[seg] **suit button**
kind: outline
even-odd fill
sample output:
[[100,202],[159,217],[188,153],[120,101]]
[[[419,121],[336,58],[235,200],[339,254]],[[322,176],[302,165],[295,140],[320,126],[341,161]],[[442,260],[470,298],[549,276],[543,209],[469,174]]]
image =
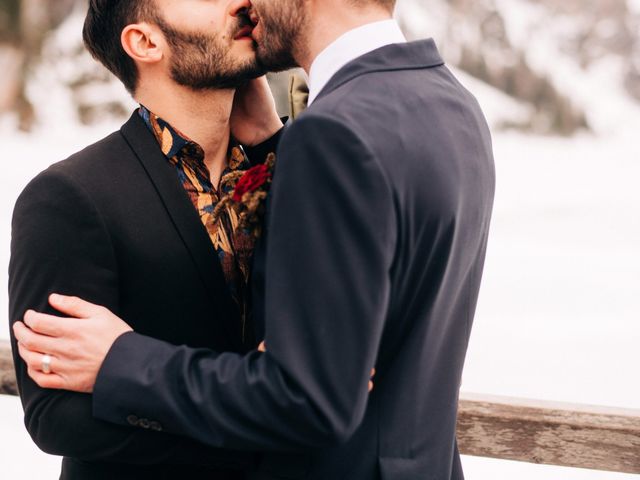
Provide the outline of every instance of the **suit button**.
[[126,420],[127,420],[128,423],[133,426],[138,426],[138,424],[139,420],[137,416],[133,415],[129,415]]
[[151,420],[150,425],[151,430],[158,431],[158,432],[162,431],[162,427],[160,423],[156,421],[152,421]]
[[138,424],[141,428],[145,429],[149,429],[150,427],[150,423],[148,419],[143,418],[139,420]]

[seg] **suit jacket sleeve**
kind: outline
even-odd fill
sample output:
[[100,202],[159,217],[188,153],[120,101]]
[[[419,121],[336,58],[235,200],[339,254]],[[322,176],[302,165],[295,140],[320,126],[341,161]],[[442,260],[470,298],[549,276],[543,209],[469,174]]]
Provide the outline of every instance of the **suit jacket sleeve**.
[[284,450],[330,445],[348,438],[362,421],[368,398],[367,386],[384,326],[390,291],[390,271],[396,243],[396,222],[393,195],[379,164],[364,143],[346,126],[334,120],[307,112],[285,131],[280,145],[270,207],[266,253],[266,353],[253,352],[246,356],[177,347],[131,332],[117,339],[101,368],[94,392],[94,414],[101,419],[123,424],[128,414],[143,414],[160,421],[169,432],[186,435],[211,445],[264,450]]
[[[88,194],[65,174],[53,167],[40,175],[29,184],[17,202],[13,217],[9,281],[10,323],[21,320],[26,310],[30,309],[55,314],[47,302],[49,293],[76,294],[118,311],[118,275],[116,261],[108,233]],[[94,419],[92,415],[92,401],[90,395],[61,391],[41,389],[28,376],[26,366],[18,356],[14,338],[12,338],[17,378],[25,415],[25,424],[35,443],[45,452],[87,460],[141,464],[170,463],[235,467],[248,464],[248,454],[217,451],[192,441],[167,434],[121,427]]]

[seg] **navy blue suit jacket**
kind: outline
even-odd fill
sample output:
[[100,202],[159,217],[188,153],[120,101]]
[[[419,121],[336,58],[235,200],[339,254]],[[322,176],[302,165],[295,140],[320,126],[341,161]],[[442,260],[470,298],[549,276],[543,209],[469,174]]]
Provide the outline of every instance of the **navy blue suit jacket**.
[[[267,236],[256,256],[256,309],[261,312],[268,352],[242,355],[173,346],[132,332],[118,339],[101,369],[94,393],[94,416],[123,425],[131,414],[161,422],[165,431],[188,436],[210,445],[268,452],[254,478],[355,479],[410,480],[414,479],[463,479],[455,437],[458,390],[483,268],[494,190],[494,169],[489,129],[475,99],[463,88],[444,65],[432,40],[384,47],[359,58],[339,70],[313,104],[285,132],[280,143],[267,220]],[[367,393],[370,368],[377,368],[374,391]]]

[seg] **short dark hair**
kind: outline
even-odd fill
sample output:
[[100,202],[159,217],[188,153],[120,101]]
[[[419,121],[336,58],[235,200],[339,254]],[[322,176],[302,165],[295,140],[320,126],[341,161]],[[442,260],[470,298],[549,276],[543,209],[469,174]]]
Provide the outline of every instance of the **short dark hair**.
[[83,29],[83,37],[84,43],[91,55],[121,80],[125,87],[131,94],[135,92],[139,78],[138,70],[133,60],[125,51],[121,43],[121,34],[126,26],[137,22],[154,19],[157,13],[155,7],[154,0],[90,0],[88,10]]

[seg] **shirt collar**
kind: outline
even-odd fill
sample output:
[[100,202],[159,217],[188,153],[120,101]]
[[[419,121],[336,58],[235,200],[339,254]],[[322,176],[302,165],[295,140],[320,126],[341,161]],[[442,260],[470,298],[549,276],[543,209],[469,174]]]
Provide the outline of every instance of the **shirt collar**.
[[140,104],[139,113],[146,125],[154,135],[163,153],[168,159],[172,159],[184,150],[188,150],[191,155],[197,159],[204,160],[204,151],[199,145],[177,130],[173,128],[170,124]]
[[309,94],[308,105],[312,103],[334,75],[346,64],[359,57],[379,48],[396,43],[406,43],[406,38],[395,20],[391,19],[368,24],[346,32],[327,47],[317,56],[311,66],[309,74]]
[[[141,104],[138,113],[156,139],[164,155],[172,164],[178,165],[186,161],[196,173],[208,182],[210,177],[208,169],[204,163],[205,154],[201,146],[173,127],[167,122],[149,110]],[[242,146],[231,136],[229,147],[229,153],[228,164],[225,171],[245,170],[253,166]]]

